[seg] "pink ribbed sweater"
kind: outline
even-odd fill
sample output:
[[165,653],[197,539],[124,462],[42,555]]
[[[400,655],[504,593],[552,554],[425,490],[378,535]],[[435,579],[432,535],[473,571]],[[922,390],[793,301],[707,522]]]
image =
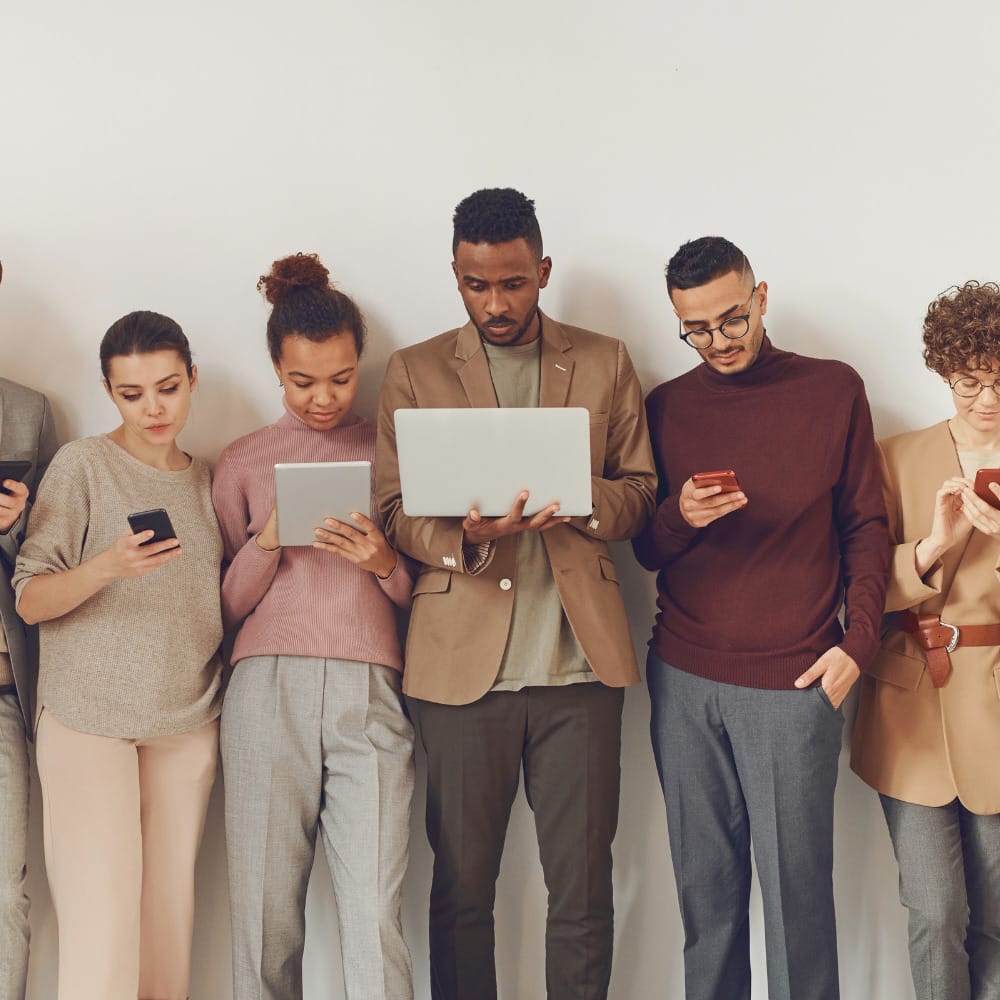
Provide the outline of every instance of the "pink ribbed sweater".
[[212,495],[224,543],[226,567],[222,588],[222,611],[227,629],[239,628],[231,661],[254,655],[292,655],[344,659],[382,664],[402,671],[402,659],[394,606],[408,609],[413,580],[411,569],[401,555],[393,572],[385,581],[338,556],[307,547],[287,547],[268,553],[253,540],[262,528],[274,504],[274,463],[281,462],[374,461],[375,427],[352,413],[337,427],[322,432],[310,428],[287,409],[281,420],[235,441],[222,452],[215,469]]

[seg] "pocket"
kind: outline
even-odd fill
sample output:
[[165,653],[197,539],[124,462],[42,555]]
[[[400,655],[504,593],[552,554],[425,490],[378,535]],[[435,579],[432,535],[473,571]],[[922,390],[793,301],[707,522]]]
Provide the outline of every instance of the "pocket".
[[820,683],[814,689],[817,693],[820,699],[828,711],[838,714],[841,714],[841,709],[834,707],[828,695]]
[[867,672],[878,680],[911,691],[916,690],[926,667],[925,658],[912,656],[905,653],[887,650],[883,647],[869,667]]
[[414,598],[421,594],[434,593],[446,593],[451,587],[452,573],[444,570],[430,569],[421,573],[414,585],[412,594]]
[[600,556],[598,558],[601,575],[605,580],[619,584],[615,563],[610,557]]

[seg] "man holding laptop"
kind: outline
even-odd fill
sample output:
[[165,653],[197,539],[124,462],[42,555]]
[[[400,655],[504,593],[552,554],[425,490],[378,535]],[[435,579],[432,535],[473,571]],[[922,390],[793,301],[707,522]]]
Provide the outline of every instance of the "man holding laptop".
[[[607,541],[629,539],[643,527],[653,507],[655,475],[642,413],[641,390],[623,343],[615,339],[554,322],[538,310],[539,290],[547,285],[551,270],[531,201],[513,189],[485,189],[466,198],[455,211],[452,267],[470,320],[465,326],[397,352],[390,358],[380,403],[376,467],[379,512],[389,541],[423,565],[416,585],[405,659],[404,692],[428,762],[427,831],[435,857],[430,909],[431,978],[434,1000],[487,1000],[496,996],[493,905],[507,823],[523,766],[549,898],[546,969],[549,998],[605,998],[610,977],[613,930],[611,847],[618,816],[622,687],[639,682],[628,622]],[[404,511],[394,415],[401,408],[585,407],[589,412],[592,511],[584,516],[561,515],[557,497],[531,497],[519,482],[511,489],[512,507],[496,518],[471,508],[465,516],[408,516]]]
[[[652,704],[652,743],[666,803],[671,853],[686,938],[684,951],[687,1000],[747,1000],[751,995],[748,918],[751,840],[763,898],[769,996],[774,1000],[835,1000],[839,995],[832,878],[833,802],[841,740],[843,698],[877,651],[888,566],[886,521],[870,413],[861,378],[841,362],[808,358],[774,348],[765,332],[768,285],[756,281],[745,255],[725,238],[707,237],[683,245],[667,265],[667,287],[683,338],[704,363],[650,393],[646,411],[659,473],[658,509],[633,546],[642,565],[657,572],[659,610],[646,669]],[[846,603],[845,632],[837,614]]]

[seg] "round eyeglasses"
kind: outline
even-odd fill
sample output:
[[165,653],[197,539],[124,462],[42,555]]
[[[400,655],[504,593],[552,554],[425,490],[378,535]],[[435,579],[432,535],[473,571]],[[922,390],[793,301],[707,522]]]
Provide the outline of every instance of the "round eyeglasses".
[[989,388],[1000,398],[999,377],[990,383],[984,383],[972,376],[963,376],[950,383],[950,387],[955,394],[961,397],[968,398],[976,397],[984,389]]
[[749,332],[753,298],[758,286],[755,284],[745,305],[747,313],[731,317],[715,328],[685,330],[683,320],[680,321],[680,338],[690,347],[697,350],[705,350],[711,346],[715,332],[719,332],[724,337],[730,340],[742,339]]

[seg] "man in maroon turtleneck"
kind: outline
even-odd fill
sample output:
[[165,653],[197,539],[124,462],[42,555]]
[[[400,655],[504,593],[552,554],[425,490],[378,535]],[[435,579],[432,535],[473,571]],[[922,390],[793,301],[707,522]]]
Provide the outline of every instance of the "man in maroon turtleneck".
[[[748,913],[751,841],[763,898],[769,998],[773,1000],[836,1000],[839,996],[832,876],[833,804],[843,721],[841,702],[878,648],[888,562],[886,522],[869,407],[859,375],[840,362],[807,358],[774,348],[764,330],[768,285],[756,281],[746,256],[725,238],[705,237],[683,245],[667,265],[667,285],[682,337],[703,363],[648,395],[647,418],[659,475],[658,511],[633,544],[641,565],[657,572],[658,608],[647,666],[653,747],[667,808],[669,838],[685,933],[686,1000],[749,1000],[750,988]],[[734,469],[739,490],[695,486],[693,473]]]

